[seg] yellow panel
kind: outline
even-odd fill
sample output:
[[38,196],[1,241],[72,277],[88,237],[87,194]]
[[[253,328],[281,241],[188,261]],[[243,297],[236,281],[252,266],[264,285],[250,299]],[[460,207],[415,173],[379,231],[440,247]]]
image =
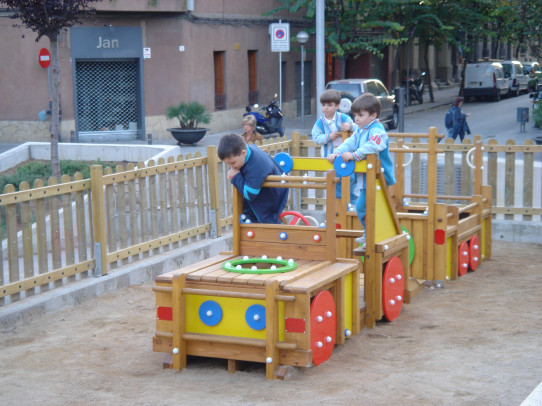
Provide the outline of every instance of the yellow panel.
[[[195,333],[221,335],[235,337],[262,339],[266,339],[266,332],[265,328],[261,330],[255,330],[249,327],[245,320],[245,312],[252,304],[259,304],[265,307],[265,301],[236,298],[222,297],[210,297],[199,295],[186,295],[186,331],[190,333]],[[201,304],[208,300],[212,300],[220,305],[223,313],[221,321],[215,326],[208,326],[201,321],[199,317],[199,308]],[[279,340],[284,341],[284,303],[279,301]]]
[[[376,191],[375,224],[375,242],[379,242],[386,239],[397,235],[391,211],[382,189]],[[377,180],[377,186],[380,186],[380,182],[381,181]]]
[[[292,170],[303,171],[303,170],[310,171],[326,171],[330,169],[334,169],[332,164],[325,158],[308,158],[295,157],[293,160],[293,166]],[[366,160],[361,161],[355,161],[355,173],[362,173],[366,172]]]
[[352,281],[352,277],[353,273],[350,273],[344,276],[344,316],[345,328],[353,332],[353,326],[352,321],[353,315],[353,311],[357,310],[352,308],[352,295],[357,293],[352,291],[353,282]]
[[447,242],[446,253],[447,251],[446,260],[446,276],[448,280],[451,280],[452,276],[451,264],[452,260],[452,239],[450,236],[448,239],[447,237]]

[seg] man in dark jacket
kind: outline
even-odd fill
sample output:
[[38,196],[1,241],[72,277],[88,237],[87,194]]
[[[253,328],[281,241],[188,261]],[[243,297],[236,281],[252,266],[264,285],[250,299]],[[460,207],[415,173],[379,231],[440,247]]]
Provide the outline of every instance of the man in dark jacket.
[[227,176],[243,197],[243,213],[249,221],[259,223],[279,223],[279,216],[286,206],[288,195],[288,188],[270,188],[261,186],[268,175],[281,175],[282,171],[277,163],[267,154],[254,145],[247,145],[243,138],[236,134],[229,134],[222,137],[218,146],[218,155],[220,159],[230,166]]

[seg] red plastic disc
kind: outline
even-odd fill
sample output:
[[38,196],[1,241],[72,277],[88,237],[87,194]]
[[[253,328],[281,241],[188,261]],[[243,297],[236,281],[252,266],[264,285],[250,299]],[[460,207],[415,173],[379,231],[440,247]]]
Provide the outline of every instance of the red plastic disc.
[[458,253],[458,275],[461,276],[465,275],[467,273],[469,265],[469,248],[467,242],[463,241],[459,246]]
[[310,325],[310,340],[313,359],[313,363],[317,366],[328,360],[332,354],[336,338],[336,309],[333,297],[329,291],[322,291],[316,295],[312,301],[310,311],[311,322]]
[[401,260],[397,257],[392,257],[386,264],[383,276],[382,287],[382,300],[384,315],[388,321],[392,321],[399,316],[403,305],[404,285],[404,274]]
[[469,242],[469,258],[470,258],[469,262],[470,268],[473,272],[474,271],[476,270],[480,261],[480,257],[481,253],[479,240],[477,236],[475,235],[474,235]]

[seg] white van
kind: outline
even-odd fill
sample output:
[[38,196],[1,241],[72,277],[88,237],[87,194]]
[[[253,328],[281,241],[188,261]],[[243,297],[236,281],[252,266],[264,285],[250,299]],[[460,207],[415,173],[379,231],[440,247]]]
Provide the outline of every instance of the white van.
[[523,73],[523,65],[519,61],[515,60],[510,60],[501,62],[503,69],[505,77],[509,78],[509,94],[511,95],[518,96],[520,92],[527,92],[528,86],[529,77]]
[[497,101],[501,100],[501,97],[507,95],[509,90],[509,79],[505,78],[502,65],[497,62],[480,62],[478,63],[468,64],[465,69],[464,96],[466,102],[469,98],[488,97]]

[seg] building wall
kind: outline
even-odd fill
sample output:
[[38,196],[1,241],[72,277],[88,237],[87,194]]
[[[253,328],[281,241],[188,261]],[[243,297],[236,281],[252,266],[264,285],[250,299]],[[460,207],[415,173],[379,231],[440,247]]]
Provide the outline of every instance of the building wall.
[[[82,26],[141,27],[143,47],[151,48],[151,59],[144,59],[144,101],[146,132],[152,133],[154,139],[171,138],[165,129],[176,124],[165,119],[166,107],[184,101],[200,101],[213,113],[211,132],[241,128],[241,116],[248,101],[248,50],[257,50],[259,104],[267,104],[279,89],[279,54],[270,50],[269,24],[278,22],[278,17],[262,17],[263,13],[281,4],[275,0],[228,0],[227,5],[221,0],[194,0],[194,12],[188,13],[167,10],[147,11],[148,2],[139,0],[118,0],[114,2],[99,3],[98,14]],[[13,28],[14,21],[4,16],[0,16],[0,50],[3,62],[0,66],[0,87],[5,97],[0,98],[0,142],[45,141],[50,140],[49,121],[40,122],[37,115],[40,111],[49,109],[49,88],[47,70],[40,67],[37,60],[38,50],[43,47],[50,49],[47,37],[35,43],[36,34],[23,28]],[[75,130],[72,61],[69,34],[63,33],[59,45],[60,63],[62,124],[61,140],[70,140],[70,131]],[[290,85],[282,89],[283,110],[286,115],[293,115],[296,109],[295,96],[295,62],[300,60],[300,53],[296,43],[291,41],[291,52],[282,53],[283,82]],[[216,111],[214,103],[214,74],[213,55],[214,51],[223,51],[225,56],[225,91],[227,95],[226,110]],[[289,16],[289,21],[284,17],[283,22],[290,22],[290,37],[303,29],[294,16]],[[314,60],[314,54],[307,53],[306,60]],[[314,46],[312,37],[307,46]],[[185,5],[185,0],[173,2]],[[118,9],[124,12],[111,13]],[[178,49],[184,45],[184,52]]]

